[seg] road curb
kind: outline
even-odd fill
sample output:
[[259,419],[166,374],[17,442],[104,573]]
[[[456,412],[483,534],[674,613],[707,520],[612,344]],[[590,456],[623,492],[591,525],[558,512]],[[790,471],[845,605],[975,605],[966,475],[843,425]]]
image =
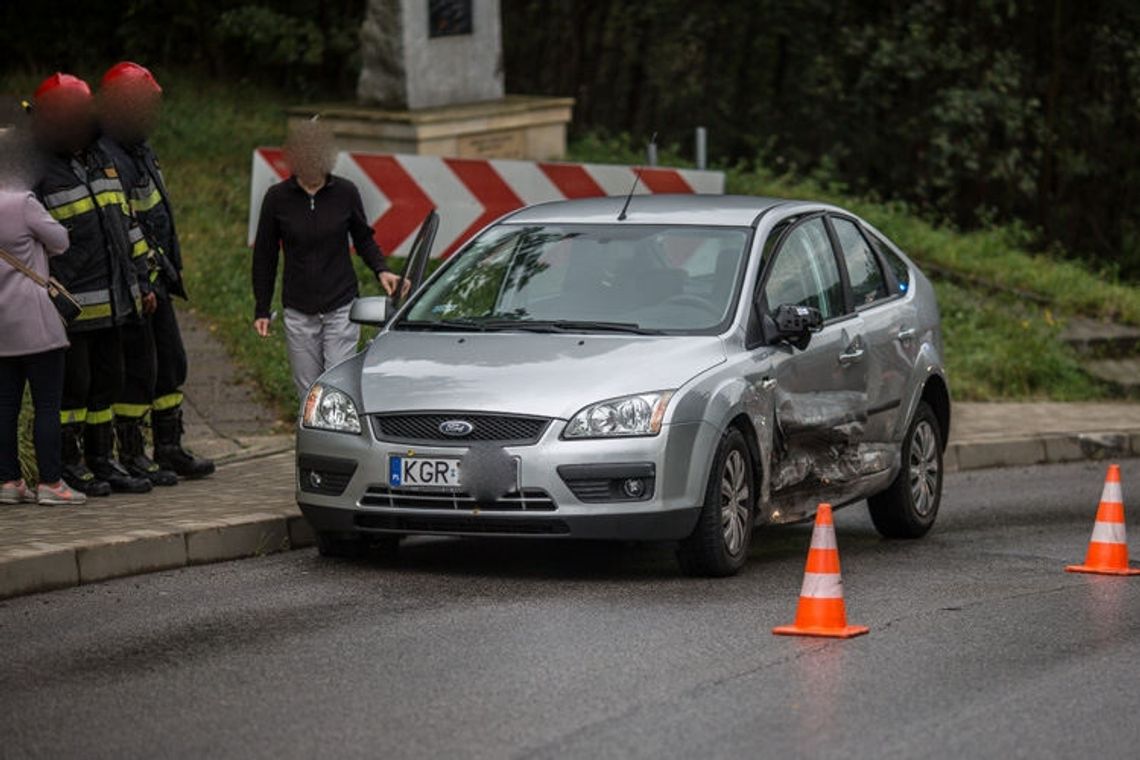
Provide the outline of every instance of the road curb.
[[0,599],[26,594],[75,586],[115,578],[209,563],[260,556],[312,545],[314,541],[312,533],[300,515],[255,514],[211,523],[192,524],[176,531],[141,530],[128,532],[101,542],[68,547],[41,544],[10,550],[0,564]]
[[[300,514],[255,512],[219,520],[188,523],[172,531],[148,530],[129,531],[97,543],[64,546],[40,542],[7,550],[0,562],[0,599],[76,586],[108,579],[202,564],[254,557],[311,546],[316,542],[310,526]],[[944,455],[947,472],[1140,456],[1140,431],[1057,435],[951,442]],[[246,456],[228,459],[219,466],[282,453],[290,448],[279,446],[249,451]]]
[[1117,457],[1140,456],[1140,432],[1124,431],[1054,434],[1026,437],[999,438],[970,441],[951,441],[946,450],[944,459],[947,472],[954,472],[1003,467],[1027,466],[1089,460],[1096,461]]

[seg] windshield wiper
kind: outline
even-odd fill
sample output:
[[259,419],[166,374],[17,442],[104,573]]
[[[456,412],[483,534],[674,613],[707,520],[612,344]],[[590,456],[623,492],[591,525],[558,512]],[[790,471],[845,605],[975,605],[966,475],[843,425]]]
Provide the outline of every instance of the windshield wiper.
[[479,319],[465,319],[432,320],[406,320],[399,322],[396,329],[405,328],[411,330],[440,331],[468,331],[475,332],[508,331],[512,330],[541,333],[580,333],[603,332],[649,335],[661,335],[660,331],[644,328],[635,323],[577,320],[540,320],[483,318]]
[[644,328],[635,323],[577,320],[526,320],[500,319],[481,322],[487,329],[496,330],[512,329],[535,332],[552,333],[574,333],[607,332],[647,335],[660,335],[660,331]]
[[484,322],[465,319],[446,320],[402,320],[395,327],[399,329],[434,331],[465,331],[480,332],[485,331]]

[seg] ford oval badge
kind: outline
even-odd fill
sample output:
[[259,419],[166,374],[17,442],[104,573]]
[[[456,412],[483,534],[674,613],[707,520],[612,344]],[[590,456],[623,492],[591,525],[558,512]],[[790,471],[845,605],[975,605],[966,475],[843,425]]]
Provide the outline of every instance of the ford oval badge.
[[469,435],[473,432],[474,428],[473,424],[465,420],[449,420],[442,422],[439,426],[439,431],[444,435],[451,437],[464,437]]

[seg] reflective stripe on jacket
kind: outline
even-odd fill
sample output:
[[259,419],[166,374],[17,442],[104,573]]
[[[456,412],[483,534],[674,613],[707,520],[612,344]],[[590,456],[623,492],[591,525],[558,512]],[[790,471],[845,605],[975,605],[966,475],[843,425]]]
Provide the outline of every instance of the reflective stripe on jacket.
[[156,265],[157,272],[153,278],[159,292],[167,291],[183,298],[187,298],[181,276],[182,264],[180,246],[174,223],[173,214],[163,176],[153,149],[146,141],[127,145],[105,136],[102,141],[119,172],[131,209],[157,258]]
[[146,241],[130,213],[128,201],[117,171],[107,154],[97,145],[76,156],[54,155],[44,156],[42,176],[34,191],[51,216],[67,228],[70,246],[64,253],[51,259],[50,271],[76,298],[82,306],[82,313],[68,329],[74,331],[101,329],[137,318],[139,293],[150,291],[149,274],[152,258]]

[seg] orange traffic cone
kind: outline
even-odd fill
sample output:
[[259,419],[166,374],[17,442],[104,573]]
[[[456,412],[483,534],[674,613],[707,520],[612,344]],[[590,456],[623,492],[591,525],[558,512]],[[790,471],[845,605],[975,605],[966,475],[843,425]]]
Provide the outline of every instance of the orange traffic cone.
[[1129,567],[1126,531],[1119,465],[1111,464],[1108,471],[1084,565],[1068,565],[1065,571],[1114,575],[1140,575],[1140,569]]
[[847,625],[838,551],[830,504],[819,504],[814,527],[798,607],[794,624],[773,629],[774,634],[845,638],[850,638],[868,633],[868,627]]

